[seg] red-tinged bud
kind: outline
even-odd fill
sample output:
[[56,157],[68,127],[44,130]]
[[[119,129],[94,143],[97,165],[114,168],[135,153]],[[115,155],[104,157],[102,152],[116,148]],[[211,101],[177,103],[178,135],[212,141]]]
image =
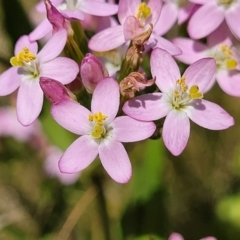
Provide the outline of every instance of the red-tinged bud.
[[66,88],[63,84],[56,80],[45,77],[41,77],[40,80],[40,85],[45,95],[53,104],[56,103],[57,103],[63,100],[69,100],[71,99],[76,101],[76,96]]
[[108,72],[107,71],[102,64],[99,59],[92,54],[90,53],[88,53],[84,58],[82,61],[80,68],[80,72],[82,80],[82,82],[88,93],[92,94],[97,84],[103,79],[109,76]]

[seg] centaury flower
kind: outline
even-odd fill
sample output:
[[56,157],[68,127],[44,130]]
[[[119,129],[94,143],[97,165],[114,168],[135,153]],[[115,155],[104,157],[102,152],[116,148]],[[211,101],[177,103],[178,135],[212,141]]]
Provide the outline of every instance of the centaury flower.
[[91,111],[72,100],[64,100],[53,105],[51,109],[51,113],[54,119],[63,127],[72,132],[81,136],[70,145],[61,158],[59,164],[60,170],[65,173],[75,173],[80,171],[87,167],[98,155],[103,166],[112,179],[120,183],[125,183],[130,179],[132,170],[131,169],[131,164],[128,155],[121,142],[133,142],[142,140],[151,136],[154,132],[156,127],[153,122],[146,122],[138,121],[128,116],[124,116],[116,117],[118,111],[120,98],[119,87],[118,83],[112,78],[105,78],[104,80],[100,81],[94,90],[91,105]]
[[161,49],[156,48],[152,51],[150,61],[152,77],[156,77],[156,84],[159,88],[161,92],[142,95],[134,98],[125,103],[122,110],[128,115],[138,120],[149,121],[155,120],[166,117],[163,127],[162,135],[164,143],[173,155],[180,155],[187,143],[190,133],[190,123],[189,118],[197,124],[208,129],[217,130],[226,129],[234,124],[233,118],[224,110],[216,104],[202,99],[206,88],[214,75],[216,68],[215,60],[211,58],[207,58],[197,61],[188,67],[181,77],[181,75],[177,64],[169,53]]
[[10,94],[19,87],[17,99],[17,116],[20,123],[24,125],[29,125],[37,118],[41,111],[43,103],[43,92],[39,84],[39,78],[43,76],[48,78],[57,79],[63,84],[67,84],[74,80],[79,71],[78,65],[72,60],[65,57],[57,57],[61,52],[65,44],[65,40],[66,31],[59,31],[53,35],[53,36],[37,55],[37,42],[30,42],[28,36],[22,36],[17,42],[15,48],[15,55],[10,61],[13,67],[7,70],[0,75],[0,96],[4,96]]

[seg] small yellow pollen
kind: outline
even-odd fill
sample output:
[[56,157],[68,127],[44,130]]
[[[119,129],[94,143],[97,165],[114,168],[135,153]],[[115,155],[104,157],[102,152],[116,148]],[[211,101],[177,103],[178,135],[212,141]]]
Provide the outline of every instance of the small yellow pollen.
[[235,59],[231,58],[230,59],[226,59],[225,64],[226,62],[226,68],[229,69],[235,69],[237,65],[237,61]]
[[105,132],[105,128],[104,127],[99,125],[95,125],[92,132],[91,131],[91,135],[93,138],[97,138],[97,139],[102,137],[102,134],[106,133]]
[[189,90],[189,97],[192,99],[201,99],[203,98],[203,94],[199,91],[199,87],[197,85],[193,85]]
[[186,78],[187,77],[183,76],[181,78],[177,80],[177,84],[180,86],[181,90],[181,92],[186,92],[188,87],[187,88],[186,82]]
[[232,0],[220,0],[220,3],[225,5],[229,5],[234,1]]
[[148,5],[144,2],[140,4],[138,8],[138,11],[136,15],[136,18],[140,19],[144,18],[142,19],[147,19],[151,14],[151,8],[147,6]]
[[232,54],[231,49],[225,44],[224,44],[220,46],[221,51],[228,57],[230,57]]
[[107,119],[107,116],[103,114],[101,113],[103,112],[99,112],[94,114],[89,114],[88,120],[90,121],[94,121],[96,123],[101,126],[103,125],[103,121]]
[[29,51],[30,50],[26,47],[24,47],[17,55],[17,56],[12,57],[10,60],[11,65],[15,67],[24,66],[24,63],[28,63],[36,59],[36,55]]

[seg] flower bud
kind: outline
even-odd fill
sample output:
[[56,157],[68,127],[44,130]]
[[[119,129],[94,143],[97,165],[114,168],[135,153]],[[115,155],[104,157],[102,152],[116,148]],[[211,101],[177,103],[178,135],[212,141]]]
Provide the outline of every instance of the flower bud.
[[80,67],[80,75],[81,73],[82,82],[88,93],[92,94],[98,82],[99,82],[103,79],[109,76],[108,72],[107,71],[102,64],[99,59],[90,53],[89,52],[83,60]]
[[76,96],[66,88],[63,84],[56,80],[45,77],[41,77],[40,80],[40,85],[45,95],[53,104],[56,103],[60,102],[60,101],[68,99],[72,99],[76,101]]

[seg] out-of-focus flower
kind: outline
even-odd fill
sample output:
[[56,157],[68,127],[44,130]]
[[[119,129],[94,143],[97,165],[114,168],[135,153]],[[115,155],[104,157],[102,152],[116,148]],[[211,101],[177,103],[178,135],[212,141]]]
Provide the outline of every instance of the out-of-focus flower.
[[131,169],[131,164],[128,155],[121,142],[133,142],[142,140],[151,136],[154,132],[156,128],[154,123],[150,122],[144,122],[138,121],[127,116],[116,117],[118,111],[120,98],[119,87],[118,83],[112,78],[106,78],[98,83],[93,93],[91,105],[91,111],[73,101],[69,101],[65,100],[53,105],[51,111],[53,117],[61,126],[74,133],[82,136],[73,142],[65,152],[60,160],[59,165],[61,171],[67,173],[75,173],[80,171],[87,167],[98,155],[104,168],[113,180],[120,183],[125,183],[130,179],[132,170]]
[[0,110],[0,136],[1,136],[5,137],[10,136],[16,139],[16,140],[25,142],[31,140],[32,138],[33,137],[37,135],[40,130],[40,127],[39,122],[35,121],[32,125],[26,127],[19,123],[16,116],[16,111],[14,108],[10,107],[1,107]]
[[[177,233],[173,233],[169,236],[168,240],[184,240],[183,236],[181,234]],[[210,237],[201,238],[200,240],[218,240],[214,237],[208,236]]]
[[82,61],[80,68],[80,73],[82,81],[82,82],[88,93],[92,94],[96,86],[100,81],[109,76],[107,71],[99,59],[92,54],[90,53],[88,53],[84,58]]
[[226,25],[224,24],[208,36],[208,41],[207,45],[188,38],[179,38],[173,39],[173,42],[182,49],[182,55],[176,56],[177,59],[187,64],[191,64],[197,60],[201,58],[207,57],[211,57],[215,58],[217,67],[216,73],[213,78],[208,88],[208,89],[212,87],[216,80],[223,91],[230,95],[240,97],[240,72],[239,74],[240,66],[240,57],[238,53],[231,40],[232,36],[229,32]]
[[48,148],[46,155],[47,155],[45,160],[44,167],[45,172],[51,177],[53,177],[58,178],[61,183],[65,185],[70,185],[76,182],[80,175],[79,173],[74,173],[70,174],[64,173],[61,172],[58,166],[59,159],[60,159],[63,153],[59,148],[51,146],[51,147]]
[[188,28],[188,32],[191,38],[195,39],[199,39],[207,36],[220,26],[221,23],[225,20],[229,28],[236,37],[240,38],[239,24],[240,20],[240,0],[228,0],[230,1],[222,0],[191,0],[191,2],[197,3],[202,5],[192,16],[189,21]]
[[17,42],[15,46],[15,55],[10,61],[13,67],[7,70],[0,75],[0,96],[4,96],[9,94],[16,90],[19,87],[17,99],[17,116],[20,123],[26,126],[29,125],[37,118],[41,111],[43,103],[43,92],[39,84],[39,80],[41,76],[56,79],[62,83],[65,84],[69,83],[75,79],[77,74],[79,71],[78,65],[72,60],[65,57],[57,57],[63,49],[65,44],[64,40],[66,33],[65,31],[57,31],[37,55],[37,42],[30,42],[28,36],[22,36]]
[[159,48],[153,50],[150,61],[152,76],[156,77],[156,84],[162,93],[150,93],[131,99],[124,104],[123,111],[128,115],[136,119],[144,121],[150,121],[159,119],[166,116],[163,127],[162,134],[163,140],[166,146],[173,155],[179,155],[185,149],[190,133],[190,123],[189,118],[197,124],[208,129],[217,130],[226,129],[234,124],[233,118],[224,110],[216,104],[202,99],[206,88],[214,75],[216,68],[215,60],[210,58],[201,59],[188,67],[182,77],[177,64],[169,53]]

